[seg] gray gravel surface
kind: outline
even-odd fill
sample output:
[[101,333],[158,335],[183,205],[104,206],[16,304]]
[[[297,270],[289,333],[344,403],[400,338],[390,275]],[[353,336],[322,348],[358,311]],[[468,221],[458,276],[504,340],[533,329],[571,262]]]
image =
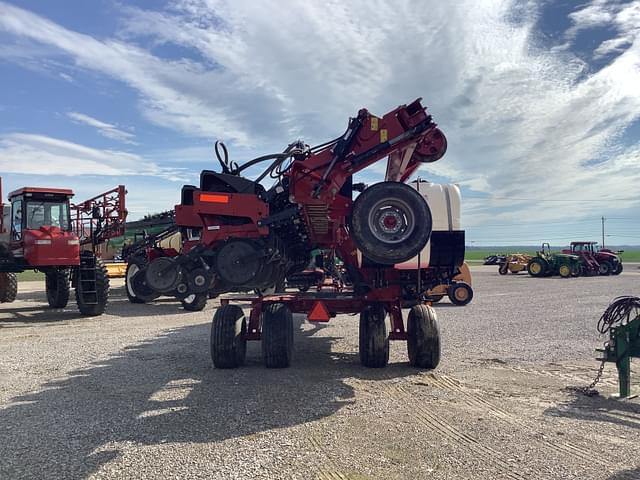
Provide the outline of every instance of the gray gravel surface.
[[[18,302],[0,305],[0,478],[78,478],[352,479],[600,479],[619,480],[640,478],[640,403],[636,400],[617,401],[608,397],[616,391],[615,367],[608,364],[598,397],[583,397],[564,388],[589,383],[597,368],[593,350],[602,343],[595,330],[596,321],[613,296],[640,293],[640,270],[630,269],[617,277],[533,279],[525,275],[498,276],[496,267],[473,267],[475,298],[467,307],[453,307],[446,300],[436,306],[443,340],[443,363],[432,373],[408,367],[404,342],[392,342],[391,363],[385,370],[360,367],[357,354],[357,317],[341,316],[324,326],[313,325],[296,315],[296,350],[292,368],[269,371],[262,366],[258,341],[250,345],[246,367],[235,370],[214,370],[209,355],[210,320],[218,303],[211,301],[203,312],[184,313],[176,302],[162,299],[149,305],[130,305],[117,279],[107,314],[94,318],[81,318],[72,304],[65,310],[44,310],[45,297],[41,283],[22,283]],[[632,388],[640,393],[639,371]]]

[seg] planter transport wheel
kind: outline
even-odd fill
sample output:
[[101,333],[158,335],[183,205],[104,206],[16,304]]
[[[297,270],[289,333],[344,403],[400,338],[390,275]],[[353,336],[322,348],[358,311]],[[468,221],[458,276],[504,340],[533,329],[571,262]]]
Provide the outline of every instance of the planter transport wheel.
[[18,287],[17,275],[14,273],[6,273],[2,272],[4,273],[0,273],[0,303],[8,303],[12,302],[16,299],[17,295]]
[[385,367],[389,359],[389,338],[385,319],[386,315],[384,308],[380,305],[373,305],[368,307],[360,314],[359,331],[359,351],[361,364],[366,367],[375,368]]
[[284,368],[290,366],[293,349],[293,319],[292,314],[286,305],[279,303],[273,303],[265,306],[262,312],[261,321],[262,326],[261,341],[263,360],[267,368]]
[[435,369],[439,363],[441,350],[439,330],[435,310],[429,306],[420,304],[413,307],[409,313],[407,323],[407,347],[410,365],[420,368]]
[[500,264],[498,271],[500,275],[506,275],[508,272],[508,264],[506,263],[502,263],[504,264]]
[[65,269],[56,269],[45,274],[45,282],[48,305],[52,308],[65,308],[68,302],[70,293],[70,279],[69,270]]
[[213,363],[216,368],[235,368],[240,366],[245,362],[247,341],[245,337],[247,327],[247,323],[242,310],[239,306],[229,304],[221,306],[217,309],[212,321],[210,347],[211,345],[211,356]]
[[184,309],[188,311],[199,311],[203,310],[206,305],[209,295],[207,291],[203,293],[191,294],[180,301]]
[[450,300],[454,305],[461,306],[467,305],[471,301],[473,297],[473,291],[471,287],[467,284],[463,282],[458,282],[449,286],[448,291],[448,296]]
[[429,207],[423,197],[414,189],[404,183],[394,182],[382,182],[367,188],[358,196],[353,205],[349,228],[355,244],[365,256],[377,263],[388,265],[405,262],[417,255],[424,247],[430,238],[432,227],[432,219]]

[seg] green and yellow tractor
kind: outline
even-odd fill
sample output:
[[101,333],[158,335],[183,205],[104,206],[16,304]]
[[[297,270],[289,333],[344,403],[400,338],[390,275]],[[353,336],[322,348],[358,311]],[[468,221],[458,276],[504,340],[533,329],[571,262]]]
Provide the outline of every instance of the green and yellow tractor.
[[558,275],[564,278],[568,278],[574,276],[579,276],[580,272],[580,258],[575,255],[556,253],[551,252],[549,243],[542,243],[542,249],[527,263],[527,270],[530,275],[534,277],[542,277]]

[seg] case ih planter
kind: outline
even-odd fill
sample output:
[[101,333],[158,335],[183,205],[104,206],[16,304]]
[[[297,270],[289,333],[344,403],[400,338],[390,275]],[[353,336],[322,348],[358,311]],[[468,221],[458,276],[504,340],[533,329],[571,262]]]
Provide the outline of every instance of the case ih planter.
[[[217,368],[231,368],[243,364],[247,340],[261,340],[265,364],[269,367],[286,367],[291,363],[293,331],[292,313],[306,313],[311,321],[326,321],[340,313],[360,313],[360,359],[365,366],[382,367],[388,362],[389,340],[407,340],[411,364],[433,369],[439,361],[439,336],[434,310],[422,304],[425,291],[442,282],[435,276],[430,277],[422,268],[408,272],[394,267],[419,255],[432,235],[431,211],[422,194],[405,183],[421,164],[439,160],[446,152],[446,139],[418,99],[377,118],[364,108],[350,121],[344,135],[312,148],[300,141],[290,144],[283,152],[259,157],[240,166],[230,161],[223,144],[215,145],[222,172],[202,171],[199,186],[183,186],[181,204],[175,207],[176,226],[182,234],[182,250],[178,256],[149,245],[138,251],[145,260],[128,280],[133,294],[170,294],[180,298],[228,292],[254,291],[260,294],[249,298],[252,313],[245,317],[241,308],[225,299],[213,318],[211,341],[212,360]],[[343,263],[352,287],[346,290],[266,295],[288,277],[307,268],[313,250],[334,251]],[[440,232],[438,264],[454,265],[464,258],[464,232],[458,231]],[[369,186],[353,183],[353,175],[388,157],[385,181]],[[268,160],[268,167],[254,180],[242,176],[251,168]],[[401,311],[402,303],[410,300],[414,305],[405,325]],[[268,177],[276,180],[270,188],[263,187],[260,182]],[[354,191],[361,192],[354,201]]]
[[[126,213],[124,199],[126,193],[123,185],[78,205],[69,204],[74,192],[67,189],[25,187],[10,193],[8,197],[11,207],[9,225],[5,225],[4,214],[0,223],[0,296],[1,301],[14,301],[17,290],[16,274],[26,270],[38,270],[45,274],[47,300],[51,308],[64,308],[68,302],[71,286],[75,287],[75,296],[80,314],[91,316],[103,314],[108,299],[109,283],[107,272],[102,262],[89,247],[110,238],[122,235]],[[4,213],[4,205],[0,205]]]

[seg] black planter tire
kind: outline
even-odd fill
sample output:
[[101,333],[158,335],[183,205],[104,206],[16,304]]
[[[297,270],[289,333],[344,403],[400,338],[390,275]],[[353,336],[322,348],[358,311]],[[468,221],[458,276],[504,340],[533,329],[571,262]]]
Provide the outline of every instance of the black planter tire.
[[83,276],[90,272],[81,270],[77,272],[75,292],[76,300],[78,308],[81,314],[85,316],[97,316],[103,314],[107,305],[109,294],[110,284],[107,269],[102,260],[95,258],[91,252],[83,252],[81,255],[81,269],[85,265],[87,266],[94,262],[95,282],[82,282]]
[[432,217],[428,204],[417,191],[404,183],[396,182],[382,182],[373,185],[360,194],[354,202],[349,222],[349,229],[355,244],[367,258],[379,264],[390,265],[405,262],[416,256],[428,242],[432,229]]
[[433,369],[439,364],[441,353],[440,337],[436,314],[434,309],[426,305],[416,305],[410,310],[407,321],[407,347],[410,365],[420,368]]
[[210,346],[211,348],[211,356],[213,363],[216,368],[225,369],[236,368],[244,364],[246,353],[247,341],[245,337],[247,329],[247,324],[246,319],[242,310],[239,306],[229,304],[221,306],[217,309],[212,321]]
[[8,272],[4,273],[4,272],[0,274],[0,303],[9,303],[14,302],[17,296],[18,286],[17,274]]
[[45,276],[45,283],[47,299],[50,308],[64,308],[67,306],[70,294],[70,274],[68,269],[55,269],[54,271],[48,272]]
[[359,329],[359,353],[361,364],[366,367],[373,368],[380,368],[384,367],[388,364],[389,356],[389,336],[387,331],[386,318],[386,313],[384,309],[381,305],[373,305],[368,307],[360,314]]
[[208,291],[203,293],[192,294],[181,300],[182,307],[188,311],[200,311],[204,309],[206,305],[209,295]]
[[462,306],[466,305],[472,301],[473,297],[473,291],[471,287],[467,284],[463,282],[458,282],[449,286],[447,294],[452,304],[458,306]]
[[498,271],[500,275],[506,275],[508,272],[508,264],[504,263],[502,264],[500,264]]
[[263,360],[267,368],[285,368],[290,366],[293,352],[293,319],[292,314],[286,305],[279,303],[267,304],[263,309],[261,316],[262,331],[261,334],[261,343]]
[[144,270],[147,265],[146,257],[139,255],[128,258],[125,276],[125,289],[128,300],[132,303],[141,304],[149,302],[154,300],[161,295],[146,285],[145,274]]

